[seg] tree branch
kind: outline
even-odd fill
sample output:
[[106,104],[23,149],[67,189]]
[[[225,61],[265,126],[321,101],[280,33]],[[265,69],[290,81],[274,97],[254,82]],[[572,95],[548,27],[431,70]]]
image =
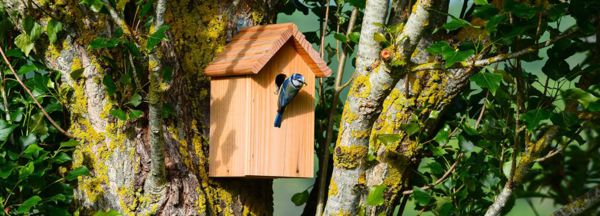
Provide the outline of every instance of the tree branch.
[[[463,154],[464,153],[460,153],[457,157],[456,161],[452,164],[450,168],[445,172],[441,178],[437,180],[433,183],[419,188],[422,190],[427,190],[436,186],[442,183],[453,173],[462,158]],[[415,191],[411,190],[407,190],[402,193],[404,195],[409,195],[413,193]]]
[[600,203],[600,185],[590,191],[586,192],[583,196],[578,197],[554,212],[552,215],[555,216],[570,216],[579,215],[583,213],[587,210],[596,205]]
[[[5,54],[2,47],[0,47],[0,53],[2,56],[4,61],[9,68],[12,73],[15,77],[16,81],[19,83],[26,92],[32,99],[36,105],[40,110],[49,122],[60,132],[66,136],[70,138],[74,138],[74,136],[68,132],[66,131],[56,123],[52,117],[50,116],[39,102],[32,93],[22,81],[19,76],[15,71]],[[8,106],[4,108],[8,109]]]
[[514,187],[519,184],[523,181],[524,177],[535,161],[538,156],[552,141],[558,133],[558,127],[551,126],[538,141],[534,143],[527,143],[526,156],[522,157],[517,166],[514,172],[514,175],[509,177],[513,180],[511,181],[507,181],[502,191],[496,198],[493,204],[487,209],[485,216],[495,216],[500,215],[503,208],[506,204],[512,194]]
[[[319,184],[318,190],[319,190],[318,196],[318,200],[316,210],[316,215],[318,216],[322,215],[325,202],[325,192],[327,184],[327,175],[329,167],[329,158],[330,154],[329,150],[329,146],[332,141],[333,137],[333,125],[334,123],[333,118],[336,111],[340,93],[343,88],[339,87],[343,78],[346,56],[346,52],[347,51],[343,50],[340,55],[338,67],[336,74],[334,88],[334,92],[332,104],[330,108],[330,112],[328,120],[325,145],[323,148],[322,157],[322,161],[320,169],[320,174],[321,178]],[[348,25],[346,36],[347,36],[351,33],[356,21],[358,14],[358,8],[353,8]]]
[[443,64],[439,63],[428,63],[415,66],[410,69],[411,71],[432,70],[453,69],[466,68],[481,67],[485,66],[502,61],[515,58],[520,57],[524,55],[529,54],[545,47],[549,46],[562,39],[570,36],[577,32],[579,28],[571,28],[555,38],[542,43],[539,43],[533,46],[514,52],[506,54],[500,54],[496,56],[484,59],[473,61],[466,60],[458,63],[459,66],[449,68],[445,68]]

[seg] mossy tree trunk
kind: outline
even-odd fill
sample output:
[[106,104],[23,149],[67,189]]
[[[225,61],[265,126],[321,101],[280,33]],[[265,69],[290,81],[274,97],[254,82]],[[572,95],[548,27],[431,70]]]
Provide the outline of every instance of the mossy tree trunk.
[[[272,215],[272,180],[210,179],[207,174],[209,111],[209,79],[201,73],[204,68],[240,28],[274,21],[276,0],[239,1],[235,0],[190,0],[168,1],[163,21],[169,25],[168,40],[160,46],[167,60],[161,65],[173,69],[172,85],[160,97],[161,103],[170,105],[173,111],[169,117],[162,120],[162,138],[164,142],[166,177],[165,189],[156,194],[145,191],[144,186],[151,168],[150,135],[147,104],[142,102],[141,109],[147,114],[136,121],[121,121],[108,113],[123,103],[122,99],[109,97],[102,79],[106,73],[118,73],[123,69],[118,66],[133,63],[139,68],[154,68],[149,58],[133,59],[121,52],[94,50],[88,46],[96,37],[109,37],[114,34],[117,26],[108,14],[94,12],[75,1],[48,0],[22,1],[4,1],[4,6],[16,23],[30,15],[41,24],[51,19],[59,19],[65,26],[58,43],[36,42],[35,54],[44,58],[49,66],[62,74],[61,90],[66,95],[63,99],[71,114],[70,121],[61,123],[81,142],[73,156],[74,165],[87,165],[92,175],[80,178],[75,200],[84,212],[113,209],[128,215],[148,214],[169,215]],[[117,1],[116,9],[123,12],[125,21],[137,20],[135,1]],[[135,37],[145,37],[134,32],[145,23],[128,23]],[[149,78],[145,77],[130,77],[131,82],[140,82],[143,89]],[[71,77],[72,72],[83,71],[81,77]],[[139,74],[150,73],[143,71]]]

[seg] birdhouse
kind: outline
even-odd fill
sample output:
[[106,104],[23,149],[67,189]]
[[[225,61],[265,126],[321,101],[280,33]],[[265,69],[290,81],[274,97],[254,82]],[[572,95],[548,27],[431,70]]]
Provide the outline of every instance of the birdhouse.
[[[209,168],[209,177],[249,177],[266,178],[313,177],[314,146],[315,77],[328,77],[332,72],[293,23],[249,27],[241,30],[215,59],[205,69],[205,74],[211,77]],[[278,86],[275,82],[283,77],[289,77],[295,73],[303,75],[305,84],[286,107],[283,113],[281,127],[275,127],[274,123],[278,110]]]

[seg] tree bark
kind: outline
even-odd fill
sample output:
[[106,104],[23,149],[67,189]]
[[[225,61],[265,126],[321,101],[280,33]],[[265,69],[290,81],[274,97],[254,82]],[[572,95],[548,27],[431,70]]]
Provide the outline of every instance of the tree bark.
[[[80,178],[75,195],[76,201],[84,213],[110,209],[114,209],[127,215],[149,214],[164,215],[271,215],[273,211],[272,202],[272,180],[213,179],[208,176],[209,81],[202,71],[230,38],[243,27],[274,21],[275,0],[240,1],[193,0],[167,1],[164,23],[172,26],[168,32],[169,41],[161,47],[175,54],[172,59],[167,62],[174,72],[171,87],[160,96],[161,104],[170,104],[174,111],[169,118],[164,118],[159,129],[163,143],[166,172],[165,189],[157,194],[143,188],[151,169],[150,135],[153,131],[145,117],[132,123],[113,118],[108,112],[120,103],[109,97],[102,82],[103,74],[116,72],[102,56],[108,56],[118,63],[129,63],[129,59],[124,57],[123,53],[93,50],[87,46],[98,36],[109,37],[117,26],[107,14],[94,13],[76,1],[39,1],[32,7],[23,1],[14,0],[3,3],[17,23],[26,16],[32,16],[41,23],[50,19],[49,14],[59,19],[65,26],[59,42],[52,44],[41,42],[36,44],[35,54],[44,57],[49,67],[62,73],[62,89],[72,92],[67,105],[71,114],[69,131],[81,142],[74,154],[74,166],[85,165],[90,169],[92,175]],[[149,59],[133,59],[138,68],[151,68]],[[71,71],[84,70],[82,77],[76,79],[70,78]],[[128,23],[133,33],[142,23]],[[139,80],[142,84],[148,81],[147,75]],[[148,105],[143,103],[141,107],[147,113]],[[154,110],[150,114],[157,115],[160,110]]]

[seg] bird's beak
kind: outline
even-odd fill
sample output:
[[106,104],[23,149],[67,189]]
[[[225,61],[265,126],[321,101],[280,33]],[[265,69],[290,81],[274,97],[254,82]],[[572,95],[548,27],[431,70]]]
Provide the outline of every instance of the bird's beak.
[[307,86],[308,84],[307,83],[303,81],[303,83],[302,81],[303,86]]

